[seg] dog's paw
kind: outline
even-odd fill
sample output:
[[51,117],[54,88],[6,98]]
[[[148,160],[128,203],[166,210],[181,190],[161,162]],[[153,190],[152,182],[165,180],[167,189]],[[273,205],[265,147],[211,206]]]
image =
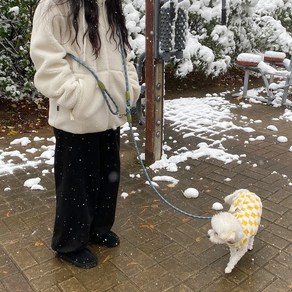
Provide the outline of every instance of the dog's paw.
[[248,246],[248,251],[252,251],[253,250],[253,246],[249,247]]
[[231,273],[232,269],[230,267],[226,267],[225,270],[225,272],[226,274]]

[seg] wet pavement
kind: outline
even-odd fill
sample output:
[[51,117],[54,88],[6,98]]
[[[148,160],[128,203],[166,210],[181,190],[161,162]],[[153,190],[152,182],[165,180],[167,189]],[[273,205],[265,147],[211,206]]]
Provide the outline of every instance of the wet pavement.
[[[119,292],[152,291],[167,291],[178,292],[201,291],[219,292],[224,291],[241,292],[245,291],[284,292],[292,291],[292,152],[288,151],[290,143],[277,143],[274,133],[266,128],[271,124],[277,126],[280,134],[292,141],[291,122],[272,119],[283,114],[285,108],[255,104],[244,110],[240,107],[232,110],[235,124],[244,123],[239,116],[243,115],[250,119],[263,121],[252,125],[256,132],[251,134],[246,132],[233,130],[227,133],[237,139],[226,139],[224,145],[229,153],[241,155],[242,164],[235,162],[226,164],[216,159],[199,158],[178,163],[179,170],[174,174],[160,169],[159,175],[168,175],[180,180],[176,185],[166,182],[159,182],[159,189],[167,199],[180,208],[195,215],[211,216],[217,212],[211,209],[213,202],[222,202],[225,196],[239,188],[247,188],[261,196],[263,203],[263,213],[261,226],[255,240],[254,250],[244,256],[231,274],[225,275],[224,269],[228,261],[228,250],[225,246],[212,244],[207,237],[207,231],[210,227],[210,221],[206,219],[192,219],[181,214],[162,203],[145,182],[146,180],[137,161],[133,144],[128,136],[122,138],[122,178],[119,197],[116,222],[113,229],[121,238],[120,246],[112,249],[96,246],[89,246],[98,255],[99,265],[93,269],[85,270],[76,268],[56,258],[50,246],[55,207],[55,198],[53,172],[46,172],[53,167],[43,162],[34,167],[18,168],[11,174],[1,175],[0,187],[0,291],[54,291],[114,291]],[[196,145],[203,140],[197,137],[182,138],[183,133],[174,131],[167,121],[165,127],[165,139],[171,136],[176,143],[172,145],[174,151],[188,145]],[[41,184],[46,190],[31,190],[22,184],[31,177],[41,177]],[[189,187],[194,187],[199,190],[200,196],[196,199],[187,199],[182,196],[182,191]],[[33,134],[22,135],[29,137],[52,137],[52,131],[48,128]],[[0,150],[8,149],[10,141],[18,137],[8,136],[0,140]],[[251,136],[265,135],[265,140],[256,140],[246,144]],[[34,141],[28,147],[40,148],[40,141]],[[139,127],[141,145],[144,130]],[[23,146],[16,145],[13,149],[23,149]],[[34,155],[27,152],[27,158]],[[150,176],[157,175],[150,172]]]

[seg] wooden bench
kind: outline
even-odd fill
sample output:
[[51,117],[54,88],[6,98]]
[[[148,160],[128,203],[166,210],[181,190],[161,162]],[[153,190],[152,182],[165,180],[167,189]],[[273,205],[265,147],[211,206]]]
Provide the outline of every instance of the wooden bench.
[[[249,54],[245,53],[239,55],[235,64],[244,71],[243,98],[253,98],[247,95],[248,91],[249,82],[249,78],[251,73],[256,73],[260,75],[263,81],[265,89],[267,96],[267,103],[270,104],[275,98],[275,93],[279,90],[283,90],[281,104],[286,106],[288,92],[292,79],[292,64],[291,60],[285,59],[286,55],[284,53],[268,51],[263,56],[255,54]],[[280,79],[282,82],[278,83]],[[277,80],[277,83],[273,82]]]

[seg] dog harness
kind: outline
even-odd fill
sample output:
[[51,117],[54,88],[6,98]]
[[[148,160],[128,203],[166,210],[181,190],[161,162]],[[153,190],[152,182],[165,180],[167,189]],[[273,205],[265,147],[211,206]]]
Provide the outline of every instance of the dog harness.
[[232,213],[240,222],[244,230],[244,237],[241,241],[239,245],[240,248],[247,243],[249,237],[256,234],[260,223],[262,211],[262,205],[261,201],[259,197],[253,193],[246,193],[240,192],[233,200],[232,204],[230,208],[233,212]]

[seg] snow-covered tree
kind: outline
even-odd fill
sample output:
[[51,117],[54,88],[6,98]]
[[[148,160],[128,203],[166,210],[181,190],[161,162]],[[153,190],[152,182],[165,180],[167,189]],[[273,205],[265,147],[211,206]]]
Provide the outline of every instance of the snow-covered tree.
[[[233,62],[239,53],[246,52],[263,52],[268,50],[282,51],[291,54],[292,40],[291,34],[292,28],[291,16],[292,6],[292,0],[226,0],[227,8],[227,25],[222,25],[221,20],[222,0],[172,0],[175,4],[182,3],[187,8],[188,20],[186,35],[186,46],[181,60],[171,58],[171,64],[176,67],[176,74],[183,77],[191,72],[198,71],[203,72],[207,75],[217,76],[224,73],[233,66]],[[0,97],[16,99],[33,93],[32,77],[34,72],[29,56],[29,44],[32,14],[35,0],[2,0],[0,4]],[[145,0],[123,0],[124,11],[131,44],[133,49],[132,56],[135,61],[145,50]]]

